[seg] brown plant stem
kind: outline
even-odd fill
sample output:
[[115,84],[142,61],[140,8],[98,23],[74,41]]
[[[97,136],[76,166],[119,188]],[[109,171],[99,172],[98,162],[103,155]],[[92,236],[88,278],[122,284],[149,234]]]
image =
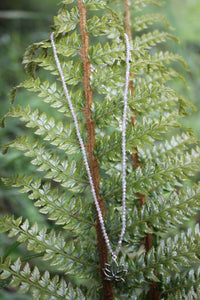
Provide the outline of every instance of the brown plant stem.
[[[89,50],[89,36],[85,29],[87,20],[86,15],[86,9],[84,5],[81,0],[78,0],[78,6],[80,17],[80,28],[82,40],[82,57],[84,76],[83,80],[85,97],[85,113],[87,133],[87,143],[88,159],[92,177],[94,182],[95,190],[100,208],[103,216],[104,214],[104,210],[103,203],[102,199],[99,194],[99,175],[98,162],[94,155],[95,137],[95,124],[91,117],[91,105],[93,100],[93,96],[92,91],[90,85],[90,80],[91,66],[90,62],[88,58]],[[105,280],[104,275],[102,270],[105,265],[108,261],[108,253],[107,248],[102,232],[100,223],[96,211],[96,228],[99,257],[100,273],[103,290],[103,294],[104,300],[113,300],[113,286],[112,282]]]
[[[130,7],[127,0],[124,1],[125,9],[125,29],[130,41],[132,40],[131,23],[131,16]],[[149,296],[149,300],[159,300],[160,298],[160,294],[157,290],[156,282],[152,282],[150,286]],[[148,252],[152,247],[152,235],[148,233],[147,233],[144,240],[144,244],[146,252]],[[138,151],[137,147],[134,147],[134,154],[133,152],[132,157],[134,164],[136,170],[140,165],[138,155]],[[130,72],[129,90],[130,88],[132,100],[133,98],[134,100],[134,91],[133,84],[134,74]],[[146,196],[140,193],[137,193],[139,198],[139,210],[142,206],[146,201]],[[134,108],[130,107],[134,114],[134,117],[131,118],[131,122],[133,126],[135,125],[136,117],[137,117],[137,113]]]
[[131,27],[130,23],[131,25],[131,15],[129,6],[128,1],[129,0],[125,0],[124,2],[125,8],[125,25],[126,33],[128,36],[129,40],[133,39],[132,38]]

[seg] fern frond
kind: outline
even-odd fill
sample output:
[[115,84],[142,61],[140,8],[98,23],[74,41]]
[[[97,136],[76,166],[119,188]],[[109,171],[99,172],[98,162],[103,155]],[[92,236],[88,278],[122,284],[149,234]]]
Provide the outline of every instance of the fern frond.
[[10,277],[12,278],[11,283],[10,281],[10,286],[15,287],[19,287],[19,293],[24,294],[29,292],[32,294],[33,300],[44,299],[44,300],[51,299],[72,299],[76,300],[80,299],[84,300],[85,298],[82,292],[79,288],[74,288],[69,282],[68,285],[64,278],[59,278],[57,275],[52,278],[51,279],[50,274],[47,270],[42,276],[39,270],[36,266],[32,271],[28,263],[27,263],[23,267],[19,257],[12,265],[10,260],[6,260],[3,264],[1,261],[0,268],[5,270],[0,274],[0,278],[4,280]]
[[151,117],[155,114],[155,111],[160,111],[162,110],[169,113],[173,112],[176,107],[178,107],[180,117],[188,114],[188,108],[189,108],[195,111],[195,107],[181,96],[176,93],[175,91],[161,83],[156,82],[152,85],[152,81],[148,82],[141,81],[140,80],[141,84],[136,86],[134,93],[134,99],[129,100],[131,110],[133,111],[135,110],[142,115],[145,115]]
[[[67,231],[69,235],[63,236],[62,232],[60,232],[56,235],[55,231],[51,230],[48,234],[46,226],[43,226],[39,231],[37,223],[35,223],[30,227],[28,219],[22,223],[22,218],[15,219],[12,217],[4,217],[0,224],[2,232],[9,231],[8,237],[17,237],[17,241],[21,243],[27,242],[27,250],[42,254],[42,258],[45,262],[50,260],[50,265],[55,266],[59,270],[72,275],[81,278],[87,278],[92,277],[91,270],[95,271],[97,268],[95,262],[96,261],[94,253],[95,253],[94,248],[95,246],[91,239],[90,249],[86,252],[91,251],[90,263],[83,260],[86,254],[85,250],[81,245],[77,236],[73,232]],[[74,268],[76,264],[76,268]]]
[[[88,208],[84,211],[85,206],[90,205],[89,201],[84,204],[84,209],[82,206],[84,196],[82,195],[78,199],[67,193],[59,187],[51,188],[51,181],[47,181],[42,184],[40,178],[34,180],[32,176],[27,177],[24,175],[20,176],[16,175],[10,178],[2,178],[2,180],[6,185],[15,187],[20,188],[19,192],[24,193],[29,193],[28,198],[35,201],[34,205],[40,208],[39,212],[43,214],[48,214],[48,219],[53,220],[59,225],[65,225],[67,229],[72,231],[76,234],[84,233],[85,229],[87,231],[91,226],[95,226],[91,219]],[[72,222],[73,219],[76,222]],[[83,226],[80,224],[83,223]],[[77,211],[77,207],[79,208]]]
[[165,3],[163,1],[157,0],[131,0],[130,3],[131,1],[131,6],[134,10],[139,11],[141,11],[142,7],[143,8],[148,4],[152,4],[157,6],[161,6]]
[[104,1],[100,0],[87,0],[85,1],[86,7],[90,10],[97,10],[99,8],[105,8],[107,1],[103,0]]
[[[59,42],[57,45],[57,53],[63,55],[61,56],[69,57],[80,56],[81,48],[81,39],[79,35],[78,35],[76,31],[73,32],[68,34],[62,37],[64,38],[60,39],[59,38]],[[51,48],[51,44],[46,42],[41,46],[44,48]],[[41,62],[40,57],[39,58],[38,56],[37,61]]]
[[178,192],[176,191],[171,192],[170,195],[164,194],[164,190],[162,193],[158,194],[155,193],[151,195],[151,198],[148,197],[147,201],[141,210],[141,221],[144,221],[150,224],[155,228],[159,230],[166,230],[170,227],[174,227],[178,225],[182,224],[198,211],[200,204],[199,202],[200,190],[198,185],[195,190],[191,190],[188,186],[185,192],[184,190]]
[[115,42],[110,45],[108,42],[103,46],[99,43],[97,45],[91,46],[89,50],[90,56],[92,60],[92,64],[95,64],[94,68],[94,70],[96,73],[98,72],[95,68],[97,66],[101,68],[105,66],[106,65],[113,65],[115,61],[120,59],[120,57],[124,57],[124,46],[122,45],[120,45]]
[[25,136],[16,138],[13,142],[9,144],[9,147],[14,147],[20,151],[24,151],[24,155],[32,158],[31,163],[34,165],[38,166],[37,169],[39,171],[45,171],[45,178],[50,178],[57,182],[60,182],[62,186],[66,187],[69,191],[77,193],[83,192],[88,185],[88,183],[85,179],[85,170],[82,175],[76,171],[77,167],[76,162],[72,161],[68,164],[68,159],[66,155],[62,156],[57,152],[55,152],[47,148],[46,147],[45,143],[39,144],[38,140],[31,141]]
[[[181,181],[189,180],[189,176],[192,176],[193,172],[198,171],[198,161],[200,160],[199,149],[197,146],[196,150],[192,149],[190,154],[186,153],[185,155],[172,157],[166,159],[162,164],[156,165],[152,163],[146,164],[143,168],[139,167],[131,172],[127,177],[127,188],[130,189],[130,193],[136,194],[137,193],[141,193],[148,196],[149,192],[156,191],[160,186],[164,189],[171,191],[173,186],[179,187],[182,186]],[[114,168],[115,171],[109,179],[109,180],[103,179],[102,183],[104,186],[104,198],[109,199],[110,197],[114,197],[117,199],[121,193],[121,188],[116,186],[116,179],[119,175]]]
[[135,86],[135,84],[142,85],[146,83],[155,85],[156,83],[163,84],[167,83],[175,78],[177,78],[181,79],[187,88],[187,84],[183,77],[173,69],[171,68],[170,68],[167,70],[162,69],[157,71],[154,70],[154,71],[150,68],[148,73],[145,68],[142,73],[143,76],[139,77],[140,76],[134,78],[133,82]]
[[168,39],[172,39],[176,42],[178,42],[178,39],[174,36],[170,34],[167,32],[155,30],[152,32],[150,32],[146,34],[144,34],[140,37],[136,37],[133,42],[133,49],[138,50],[145,49],[143,48],[149,49],[159,43],[165,42]]
[[[182,274],[182,267],[190,267],[191,263],[195,263],[199,264],[199,257],[195,254],[196,248],[196,242],[199,238],[199,229],[198,224],[195,229],[195,232],[191,232],[191,230],[188,230],[187,233],[181,233],[181,235],[176,235],[173,237],[167,238],[159,242],[155,250],[153,246],[146,256],[144,252],[134,257],[133,261],[129,261],[130,274],[127,274],[127,278],[129,275],[134,285],[137,284],[141,287],[146,281],[145,277],[148,278],[147,274],[151,273],[150,271],[156,270],[160,276],[168,277],[170,273],[172,278],[176,277],[176,274]],[[188,248],[193,248],[193,251],[188,252]],[[159,276],[158,279],[154,278],[153,281],[159,281]],[[159,261],[159,264],[156,263]]]
[[161,64],[170,64],[170,61],[177,61],[181,62],[181,63],[186,70],[187,68],[187,67],[182,57],[176,54],[170,53],[168,51],[164,52],[161,51],[151,56],[152,63],[153,61],[154,66],[156,65],[158,67],[163,65]]
[[[143,149],[145,143],[147,145],[153,146],[155,139],[160,140],[164,139],[164,133],[168,132],[169,128],[177,127],[178,123],[177,119],[178,113],[174,110],[173,114],[166,113],[166,116],[160,117],[155,116],[153,120],[149,118],[143,117],[140,122],[136,122],[134,129],[130,123],[127,130],[127,144],[126,148],[131,154],[134,150],[134,146],[142,147]],[[119,161],[120,159],[119,144],[120,146],[120,130],[110,135],[106,135],[97,139],[97,148],[96,153],[101,153],[99,158],[101,158],[101,162],[103,165],[106,159],[111,159],[112,155],[114,160]]]
[[170,276],[168,276],[166,282],[165,286],[165,290],[161,293],[162,298],[160,299],[165,299],[169,300],[173,298],[176,299],[198,299],[200,295],[199,289],[200,285],[200,268],[198,267],[199,268],[195,268],[185,271],[184,271],[180,274],[176,274],[173,278]]
[[133,26],[134,30],[139,31],[143,30],[148,28],[148,25],[151,25],[156,22],[161,22],[165,24],[168,28],[169,29],[171,29],[171,27],[168,22],[166,18],[163,15],[159,14],[148,14],[146,15],[138,16],[134,18]]
[[23,58],[23,64],[25,64],[25,69],[27,73],[30,77],[35,78],[35,72],[37,64],[35,61],[36,53],[39,49],[42,49],[43,55],[44,56],[46,56],[46,50],[42,48],[43,42],[39,42],[41,43],[35,43],[29,46],[26,51]]
[[73,7],[70,11],[65,10],[63,11],[54,18],[54,22],[56,27],[56,32],[59,33],[66,33],[75,29],[79,22],[79,13],[77,7]]
[[6,118],[10,116],[18,118],[22,121],[27,123],[25,125],[29,128],[36,128],[35,133],[36,135],[43,136],[44,140],[49,142],[52,145],[58,146],[59,149],[64,150],[66,154],[75,154],[80,152],[80,147],[78,143],[76,138],[75,131],[72,127],[71,124],[67,124],[64,126],[62,121],[59,121],[56,125],[55,119],[51,116],[48,120],[46,113],[39,114],[39,110],[37,109],[32,112],[29,105],[23,109],[19,106],[17,108],[13,108],[7,113]]
[[190,135],[192,134],[186,133],[182,133],[181,135],[173,136],[168,142],[168,140],[163,143],[161,143],[158,145],[151,148],[139,148],[139,153],[140,161],[143,162],[152,161],[156,163],[160,162],[160,161],[165,159],[170,156],[176,155],[180,153],[182,153],[183,150],[187,150],[189,146],[193,141],[195,144],[195,138]]
[[[198,184],[193,191],[188,186],[185,191],[181,191],[177,192],[176,190],[167,193],[166,191],[161,189],[158,193],[151,193],[147,198],[147,200],[139,213],[135,204],[136,200],[138,196],[136,194],[134,199],[127,199],[128,209],[129,215],[127,223],[127,227],[126,242],[131,242],[132,239],[142,241],[144,237],[144,233],[149,234],[163,235],[163,232],[168,232],[169,228],[176,228],[177,225],[182,225],[186,221],[188,221],[190,217],[195,215],[199,209],[200,205],[199,197],[200,195],[200,188]],[[110,229],[111,233],[111,238],[118,234],[118,227],[112,225]],[[116,220],[116,216],[112,215],[109,221],[112,224],[119,222],[120,218]]]

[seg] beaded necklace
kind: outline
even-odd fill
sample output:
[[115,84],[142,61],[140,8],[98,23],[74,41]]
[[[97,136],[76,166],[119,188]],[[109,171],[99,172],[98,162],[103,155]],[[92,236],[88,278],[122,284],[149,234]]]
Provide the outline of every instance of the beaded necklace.
[[105,226],[104,221],[98,201],[93,180],[90,169],[84,144],[80,132],[78,122],[68,91],[65,81],[64,76],[57,53],[56,48],[54,41],[54,31],[51,34],[51,43],[55,60],[57,67],[61,80],[66,98],[74,121],[77,138],[78,138],[83,157],[84,163],[88,177],[90,185],[91,192],[93,197],[98,217],[107,248],[111,255],[112,259],[111,263],[109,264],[106,263],[103,269],[106,281],[107,280],[124,281],[124,276],[128,270],[124,270],[124,264],[118,265],[117,260],[117,256],[121,248],[123,239],[125,233],[126,227],[126,118],[127,114],[128,92],[130,65],[129,61],[130,59],[130,46],[128,37],[126,33],[124,34],[126,43],[126,70],[125,83],[124,100],[124,104],[122,126],[122,227],[116,250],[112,249],[108,235]]

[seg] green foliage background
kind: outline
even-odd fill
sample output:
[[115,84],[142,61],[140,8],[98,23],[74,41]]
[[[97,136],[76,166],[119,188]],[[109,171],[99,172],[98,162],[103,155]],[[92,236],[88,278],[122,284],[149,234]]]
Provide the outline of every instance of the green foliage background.
[[[9,106],[8,95],[12,87],[23,81],[26,77],[22,63],[22,58],[25,51],[29,44],[48,38],[49,27],[53,22],[53,17],[57,12],[58,8],[57,1],[53,0],[43,1],[34,0],[26,1],[22,0],[16,1],[0,1],[0,91],[0,97],[1,117],[5,114]],[[37,221],[41,224],[45,222],[44,219],[27,199],[18,193],[17,190],[7,188],[0,181],[0,212],[1,216],[10,212],[14,212],[17,216],[22,215]],[[15,172],[25,172],[26,168],[31,168],[24,156],[12,150],[6,157],[0,152],[0,177],[6,177]],[[11,120],[5,130],[1,130],[0,135],[0,140],[1,146],[6,143],[12,140],[15,135],[22,134],[24,131],[16,120]],[[42,102],[37,98],[24,90],[20,90],[18,95],[22,106],[29,99],[36,106],[41,106]],[[11,298],[15,300],[28,299],[28,295],[18,295],[11,290],[4,290],[0,289],[0,300],[6,300]],[[8,247],[12,244],[12,241],[2,234],[0,241],[0,255],[3,255]],[[13,256],[17,257],[19,253],[23,254],[23,250],[18,246],[13,252]]]
[[[11,88],[23,80],[25,76],[22,64],[21,65],[22,56],[28,44],[42,40],[48,37],[49,31],[49,25],[53,23],[52,19],[57,12],[57,1],[13,1],[5,2],[0,4],[0,74],[0,85],[1,117],[5,114],[8,108],[8,93]],[[200,108],[200,96],[199,92],[200,86],[200,25],[199,21],[200,5],[199,0],[170,0],[162,9],[169,22],[174,28],[174,34],[180,38],[181,42],[178,46],[174,44],[167,45],[167,49],[171,49],[183,56],[189,68],[189,72],[184,74],[190,88],[188,91],[180,81],[172,82],[176,90],[185,95],[188,100],[193,102],[197,108],[197,112],[193,113],[192,117],[186,117],[184,123],[195,131],[196,135],[200,137],[200,121],[198,108]],[[0,214],[6,214],[11,211],[17,216],[23,215],[33,221],[37,220],[41,224],[45,223],[48,228],[48,224],[27,199],[13,189],[10,190],[1,184],[0,199]],[[30,172],[35,170],[27,162],[23,155],[14,151],[10,151],[6,156],[0,155],[0,177],[7,177],[15,172],[20,172],[27,171],[28,166]],[[8,122],[5,130],[1,130],[0,136],[1,144],[5,144],[24,131],[16,119]],[[44,105],[35,95],[30,94],[24,90],[20,90],[17,97],[19,98],[22,106],[27,101],[27,97],[35,107]],[[4,236],[0,243],[0,256],[4,253],[6,248],[13,242]],[[0,300],[10,299],[10,294],[13,290],[7,291],[0,291]],[[11,299],[28,299],[27,296],[19,296],[14,294]],[[21,248],[16,248],[16,252],[12,255],[17,257],[20,252],[25,250]],[[26,12],[31,12],[31,14],[26,14]]]

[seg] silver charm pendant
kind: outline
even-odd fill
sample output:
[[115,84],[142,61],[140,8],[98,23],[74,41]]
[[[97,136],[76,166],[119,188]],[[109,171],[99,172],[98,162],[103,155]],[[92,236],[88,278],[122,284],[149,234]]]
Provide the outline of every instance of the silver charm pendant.
[[104,276],[105,274],[105,279],[109,281],[118,281],[116,282],[123,281],[123,282],[125,281],[123,277],[126,275],[127,271],[127,270],[124,269],[124,265],[118,265],[116,261],[114,260],[113,259],[111,264],[107,264],[106,262],[104,269],[103,267]]

